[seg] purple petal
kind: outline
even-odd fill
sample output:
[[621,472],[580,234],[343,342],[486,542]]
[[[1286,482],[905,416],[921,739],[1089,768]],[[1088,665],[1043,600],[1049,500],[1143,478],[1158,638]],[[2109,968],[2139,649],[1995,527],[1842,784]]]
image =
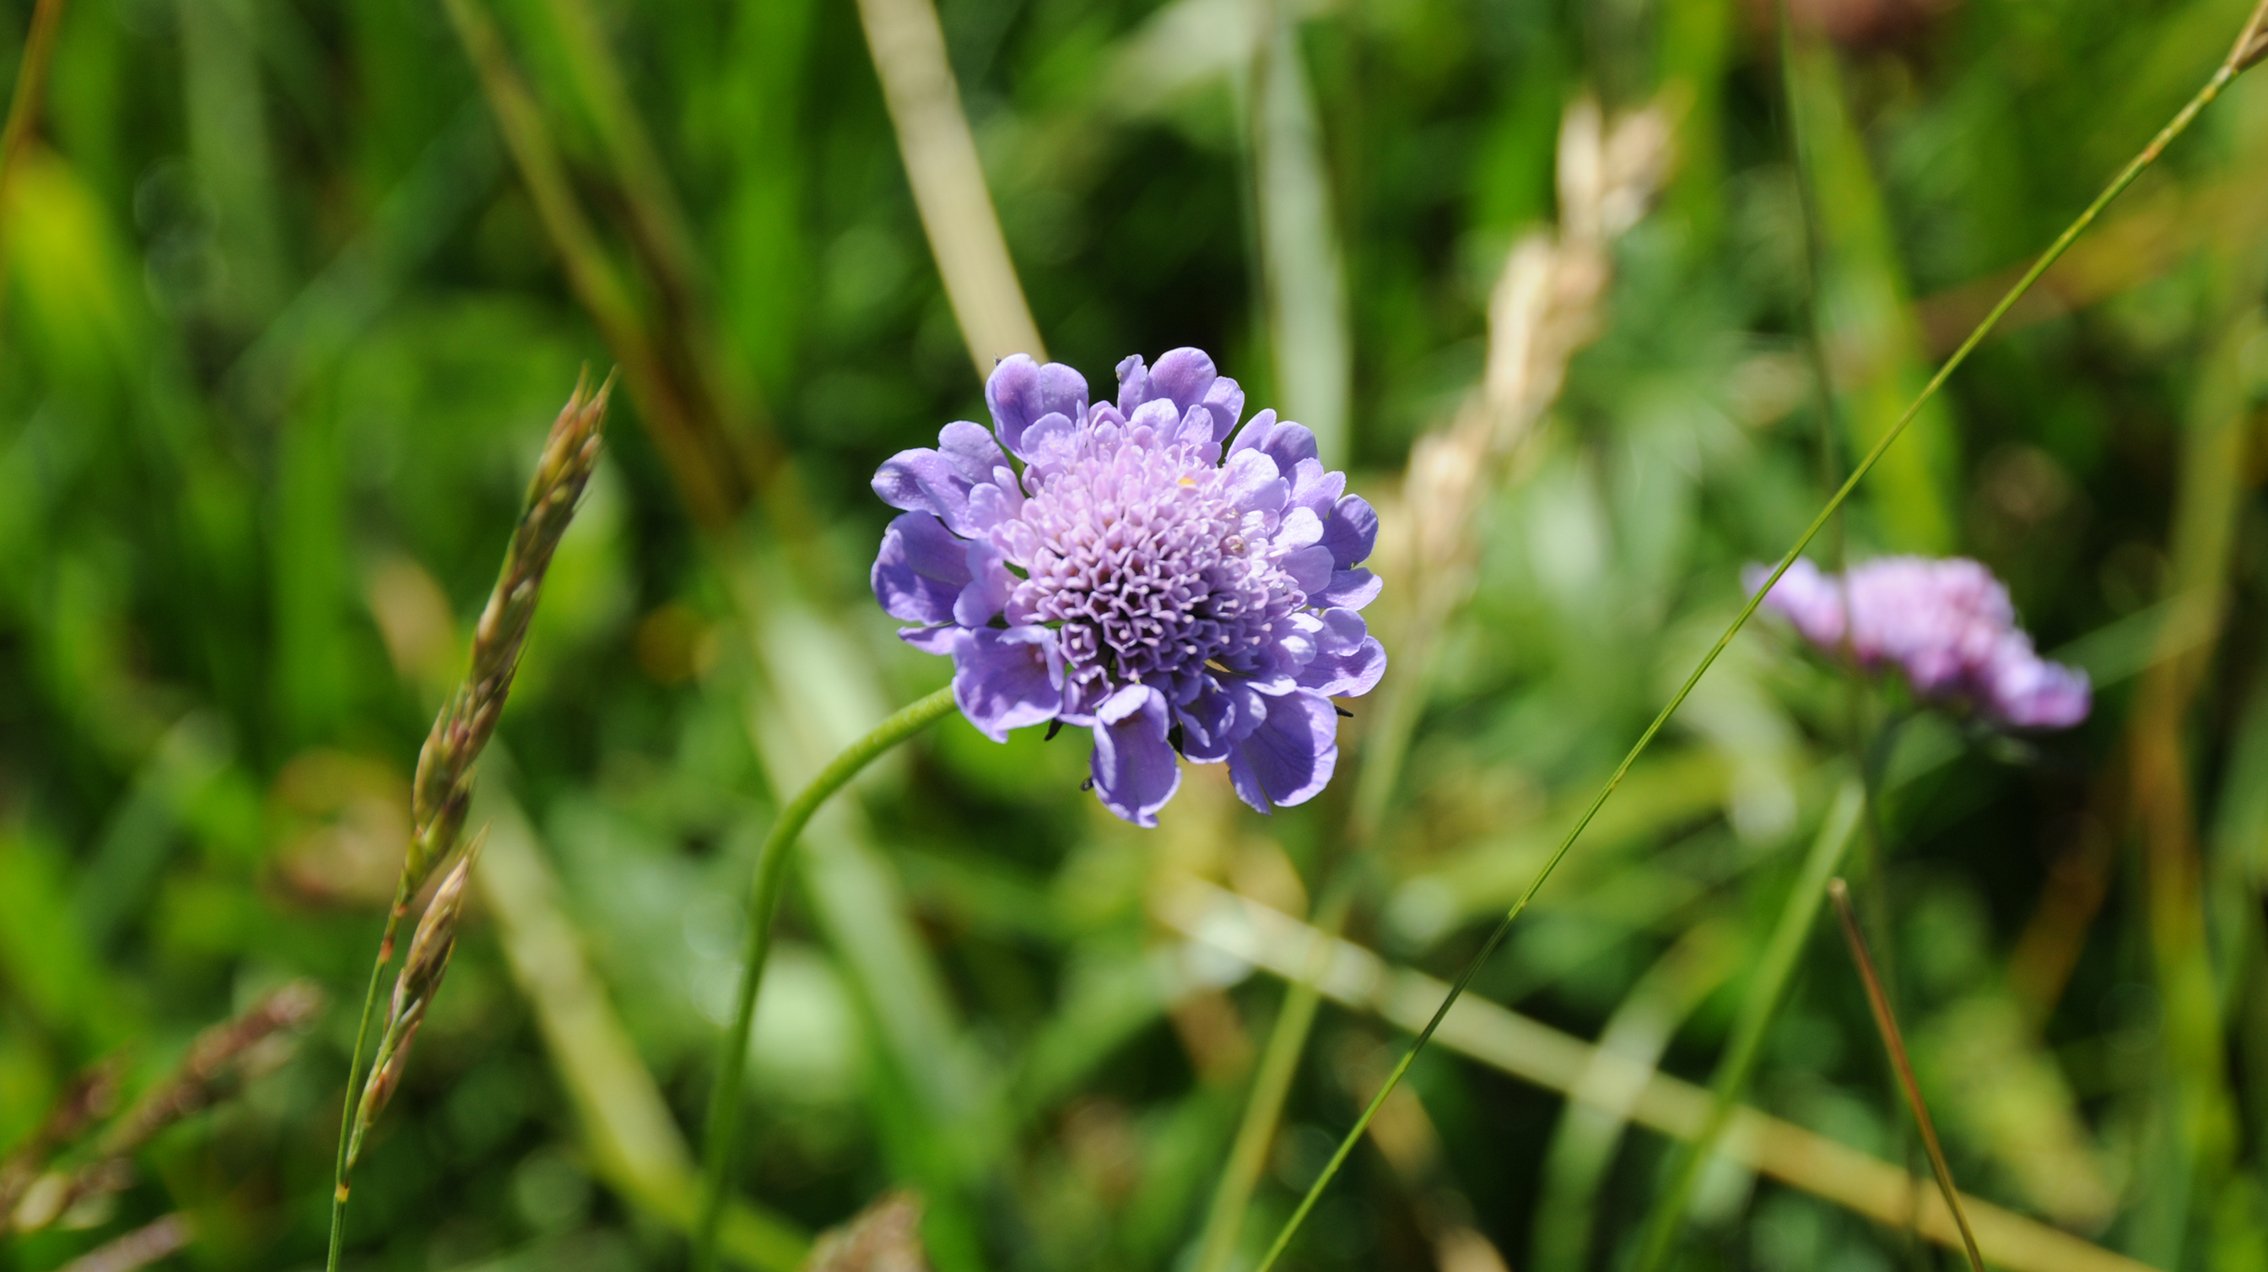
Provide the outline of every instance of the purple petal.
[[955,599],[972,578],[967,563],[968,543],[952,535],[935,517],[926,512],[907,512],[894,519],[885,530],[870,579],[876,598],[886,613],[903,621],[922,625],[951,622]]
[[1083,377],[1072,367],[1057,363],[1040,364],[1026,354],[1014,354],[998,363],[987,382],[985,394],[1001,445],[1021,457],[1025,431],[1047,415],[1059,413],[1069,418],[1081,417],[1087,409],[1087,385]]
[[[1807,641],[1825,650],[1840,645],[1845,625],[1845,604],[1840,583],[1821,572],[1807,559],[1798,559],[1785,571],[1764,600],[1763,606],[1784,616]],[[1754,592],[1770,574],[1770,566],[1753,565],[1743,572],[1744,586]]]
[[1299,549],[1319,545],[1324,533],[1323,521],[1312,508],[1304,507],[1292,507],[1284,515],[1272,540],[1273,544],[1279,551]]
[[992,530],[1014,521],[1021,512],[1025,497],[1013,473],[1005,468],[995,470],[993,480],[976,486],[970,491],[966,521],[973,534],[989,534]]
[[1217,368],[1209,355],[1192,347],[1182,347],[1167,351],[1149,373],[1150,396],[1167,398],[1180,410],[1200,403],[1218,378]]
[[1361,496],[1348,496],[1338,500],[1325,519],[1324,545],[1331,549],[1336,566],[1341,569],[1353,567],[1369,557],[1375,547],[1379,524],[1375,509]]
[[1098,797],[1113,813],[1138,826],[1152,827],[1157,824],[1156,814],[1176,791],[1180,778],[1178,761],[1167,739],[1167,705],[1162,695],[1139,685],[1115,693],[1098,712],[1093,731],[1095,747],[1090,769]]
[[2003,722],[2019,729],[2066,729],[2084,721],[2091,708],[2091,685],[2084,671],[2038,658],[2026,645],[2023,656],[2000,659],[1988,670],[1988,709]]
[[1161,400],[1171,402],[1179,414],[1200,408],[1204,413],[1207,441],[1218,442],[1234,431],[1245,398],[1236,381],[1219,376],[1213,360],[1201,350],[1184,346],[1163,354],[1154,368],[1146,368],[1138,355],[1120,362],[1118,408],[1129,415],[1145,403]]
[[954,689],[962,713],[982,732],[997,741],[1005,741],[1008,731],[1054,719],[1062,704],[1062,678],[1053,661],[1055,634],[1043,626],[1000,629],[964,630],[952,649],[955,662]]
[[1016,582],[1015,576],[1008,570],[997,548],[985,541],[966,544],[965,561],[970,580],[957,595],[952,607],[952,620],[962,626],[972,628],[985,627],[1002,614]]
[[1345,609],[1333,609],[1319,615],[1319,629],[1315,634],[1316,654],[1298,676],[1301,687],[1327,697],[1357,697],[1369,692],[1383,675],[1387,660],[1380,642],[1369,634],[1361,616]]
[[1258,450],[1275,460],[1280,470],[1287,473],[1294,471],[1302,460],[1318,458],[1318,446],[1313,433],[1304,426],[1291,421],[1279,421],[1271,408],[1257,413],[1237,436],[1231,454],[1247,450]]
[[1190,701],[1175,708],[1175,718],[1182,728],[1182,754],[1193,762],[1216,763],[1226,759],[1235,736],[1233,732],[1237,719],[1236,696],[1227,690],[1212,675],[1206,675],[1198,691]]
[[1335,570],[1325,590],[1310,595],[1310,603],[1319,606],[1350,610],[1360,610],[1376,599],[1382,587],[1382,581],[1367,568]]
[[1344,473],[1325,469],[1319,459],[1301,459],[1291,470],[1290,501],[1292,505],[1310,509],[1322,520],[1327,521],[1344,493],[1346,478]]
[[950,424],[941,432],[939,449],[915,448],[899,452],[878,469],[871,484],[877,495],[887,503],[902,510],[932,513],[958,533],[969,529],[969,500],[972,487],[988,480],[1000,460],[999,450],[982,426],[963,421]]
[[925,653],[943,656],[952,654],[955,642],[965,629],[949,624],[938,626],[901,628],[898,634],[901,640],[910,646]]
[[[1080,427],[1071,417],[1059,412],[1052,412],[1034,421],[1021,438],[1021,455],[1026,460],[1028,473],[1034,478],[1060,468],[1074,460]],[[1036,479],[1030,488],[1037,490]]]
[[1115,373],[1118,385],[1117,410],[1122,416],[1129,415],[1140,405],[1155,396],[1144,357],[1132,353],[1116,364]]
[[1303,593],[1316,596],[1328,588],[1335,575],[1330,550],[1319,543],[1287,553],[1277,561],[1278,566]]
[[1241,799],[1264,814],[1272,806],[1292,806],[1313,797],[1327,785],[1335,768],[1337,714],[1327,699],[1310,692],[1301,691],[1267,700],[1267,717],[1232,753],[1228,761],[1232,781]]
[[1128,414],[1127,425],[1130,432],[1140,437],[1140,430],[1146,430],[1160,442],[1165,442],[1178,432],[1181,414],[1180,408],[1168,400],[1158,399],[1140,404]]
[[1214,421],[1213,440],[1218,443],[1234,432],[1245,402],[1245,395],[1237,381],[1225,376],[1217,378],[1206,391],[1200,403],[1212,414]]
[[1288,485],[1282,478],[1273,460],[1256,450],[1230,456],[1223,468],[1221,492],[1231,505],[1245,511],[1275,512],[1281,509],[1288,497]]

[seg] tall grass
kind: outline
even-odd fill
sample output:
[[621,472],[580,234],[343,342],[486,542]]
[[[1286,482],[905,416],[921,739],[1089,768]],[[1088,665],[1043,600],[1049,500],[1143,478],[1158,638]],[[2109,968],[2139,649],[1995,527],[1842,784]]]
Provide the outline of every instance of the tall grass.
[[[2072,207],[2184,98],[2245,6],[1969,2],[1901,27],[1771,29],[1748,4],[1359,8],[1185,0],[1136,5],[698,4],[663,14],[584,0],[339,7],[20,1],[0,19],[0,74],[14,73],[0,206],[0,1159],[15,1162],[106,1056],[118,1092],[157,1090],[200,1031],[297,978],[344,986],[372,960],[359,916],[395,901],[422,737],[464,672],[458,617],[477,613],[526,481],[527,421],[593,356],[622,366],[605,464],[555,557],[468,824],[489,827],[436,994],[430,957],[369,1025],[397,1038],[352,1178],[352,1260],[445,1268],[638,1267],[677,1260],[716,1197],[720,1263],[784,1271],[882,1228],[943,1271],[1251,1266],[1407,1040],[1509,905],[1526,909],[1396,1088],[1281,1262],[1334,1270],[1453,1260],[1550,1269],[1632,1259],[1680,1149],[1723,1121],[1681,1236],[1726,1264],[1809,1267],[1960,1250],[1964,1216],[1986,1265],[2035,1272],[2268,1262],[2252,1194],[2267,1081],[2259,537],[2252,501],[2263,153],[2249,74],[2030,288],[1982,346],[1962,344]],[[1344,772],[1315,807],[1258,820],[1195,771],[1159,833],[1136,836],[1092,814],[1068,743],[993,745],[949,719],[813,815],[793,855],[758,851],[832,755],[937,683],[938,666],[897,646],[862,583],[884,513],[864,491],[877,459],[983,410],[973,367],[1040,342],[1075,366],[1199,343],[1260,402],[1306,415],[1385,516],[1388,678],[1348,725]],[[1886,890],[1853,865],[1854,898],[1959,1202],[1932,1188],[1862,989],[1815,935],[1765,1026],[1744,1015],[1774,923],[1847,773],[1850,684],[1768,641],[1734,639],[1600,806],[1595,787],[1740,605],[1728,581],[1827,498],[1813,450],[1863,455],[1957,346],[1966,361],[1816,541],[1820,553],[1962,550],[2008,577],[2031,630],[2097,675],[2097,720],[2019,751],[1913,721],[1864,824],[1898,846]],[[9,1235],[0,1268],[167,1257],[213,1266],[306,1266],[319,1255],[349,1045],[341,1018],[236,1096],[131,1147],[132,1182]],[[774,873],[754,1041],[719,1063],[747,963],[749,874]],[[29,1179],[47,1199],[94,1146],[85,1136]],[[1737,1042],[1755,1061],[1737,1097],[1705,1086]],[[717,1098],[741,1102],[737,1133],[703,1133]]]

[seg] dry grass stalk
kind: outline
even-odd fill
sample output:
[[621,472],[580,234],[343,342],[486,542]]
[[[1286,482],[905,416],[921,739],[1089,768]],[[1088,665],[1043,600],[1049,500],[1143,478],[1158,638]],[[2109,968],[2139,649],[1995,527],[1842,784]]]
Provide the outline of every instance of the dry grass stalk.
[[119,1083],[119,1065],[114,1058],[96,1063],[75,1077],[48,1115],[26,1140],[0,1159],[0,1232],[8,1231],[15,1208],[51,1159],[114,1110]]
[[133,1179],[130,1157],[166,1129],[230,1097],[249,1080],[273,1069],[288,1053],[289,1041],[318,1016],[326,998],[315,984],[299,980],[269,992],[243,1014],[201,1033],[172,1073],[150,1089],[100,1135],[86,1160],[63,1170],[44,1170],[47,1161],[100,1121],[109,1108],[117,1083],[117,1065],[106,1062],[82,1075],[34,1139],[10,1158],[9,1170],[16,1187],[0,1206],[0,1233],[34,1231],[54,1224],[85,1203],[123,1190]]
[[178,1213],[165,1216],[110,1241],[64,1266],[59,1272],[129,1272],[154,1265],[186,1249],[191,1241],[191,1230],[185,1218]]
[[296,1034],[308,1026],[325,1006],[326,995],[312,982],[296,981],[270,992],[239,1017],[201,1033],[173,1075],[143,1096],[100,1141],[103,1154],[120,1158],[144,1146],[161,1131],[217,1103],[239,1089],[243,1081],[269,1071],[282,1057],[276,1049],[264,1045],[281,1035]]
[[920,1236],[921,1202],[917,1195],[902,1191],[885,1195],[839,1227],[822,1235],[805,1266],[805,1272],[930,1272]]
[[[546,572],[598,461],[613,377],[592,390],[586,372],[554,422],[524,498],[522,512],[488,601],[476,625],[467,672],[437,716],[419,757],[413,788],[411,835],[368,985],[350,1063],[334,1183],[330,1267],[338,1264],[351,1168],[364,1131],[398,1084],[409,1045],[450,951],[473,854],[456,857],[479,756],[491,737],[510,692]],[[361,1056],[375,1012],[377,990],[412,901],[438,871],[458,865],[420,923],[368,1084],[357,1094]]]
[[1572,104],[1563,120],[1558,159],[1559,221],[1556,228],[1532,230],[1514,245],[1490,297],[1487,358],[1482,385],[1446,428],[1421,437],[1410,458],[1403,496],[1410,530],[1397,578],[1413,580],[1407,635],[1431,631],[1470,596],[1479,553],[1478,513],[1487,495],[1502,483],[1505,468],[1557,398],[1573,355],[1597,336],[1612,270],[1610,251],[1615,241],[1639,219],[1663,178],[1671,131],[1661,113],[1650,109],[1607,121],[1594,101]]
[[1915,1074],[1900,1029],[1850,899],[1846,883],[1840,877],[1829,881],[1829,896],[1862,981],[1881,1036],[1918,1127],[1937,1183],[1961,1237],[1963,1249],[1973,1272],[1983,1272],[1985,1266],[1971,1226],[1963,1210],[1960,1196]]
[[938,16],[930,0],[859,0],[858,9],[916,204],[953,311],[981,378],[998,359],[1019,351],[1044,359],[1040,335],[1023,293],[987,187],[975,140],[961,105]]
[[[413,790],[412,834],[392,914],[397,925],[411,900],[446,862],[457,841],[469,803],[476,760],[492,734],[512,685],[544,575],[599,458],[603,423],[612,380],[592,392],[582,380],[556,420],[527,491],[522,512],[495,585],[475,629],[469,669],[435,721],[420,754]],[[392,932],[380,960],[390,958]]]
[[355,1124],[347,1149],[349,1170],[359,1159],[363,1138],[398,1088],[412,1045],[453,954],[469,879],[486,836],[477,834],[445,876],[415,929],[393,993],[387,1022],[358,1102]]

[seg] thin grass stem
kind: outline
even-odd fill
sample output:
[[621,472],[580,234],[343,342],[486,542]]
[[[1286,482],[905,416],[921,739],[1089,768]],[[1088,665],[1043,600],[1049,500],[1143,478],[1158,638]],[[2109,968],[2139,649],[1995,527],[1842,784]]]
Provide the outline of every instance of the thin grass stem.
[[1863,809],[1863,787],[1855,776],[1844,785],[1826,818],[1781,909],[1712,1082],[1710,1110],[1699,1134],[1678,1151],[1669,1185],[1649,1215],[1636,1266],[1640,1272],[1655,1272],[1668,1256],[1702,1172],[1727,1128],[1761,1053],[1762,1045],[1782,1003],[1823,897],[1855,835]]
[[951,686],[940,689],[893,714],[842,751],[785,806],[759,849],[749,896],[747,940],[733,1023],[725,1036],[711,1098],[704,1155],[702,1203],[693,1239],[694,1267],[700,1272],[712,1272],[717,1266],[718,1239],[743,1092],[743,1077],[763,970],[770,951],[772,926],[796,838],[824,802],[878,757],[957,708]]
[[1874,964],[1844,881],[1839,877],[1829,882],[1828,892],[1866,992],[1876,1023],[1913,1115],[1939,1189],[1960,1232],[1964,1250],[1973,1272],[1985,1272],[1984,1261],[1915,1075],[1896,1018]]
[[336,1272],[343,1253],[344,1219],[350,1191],[349,1163],[362,1080],[361,1059],[366,1052],[384,972],[390,961],[409,900],[406,889],[409,877],[405,874],[397,885],[396,895],[388,911],[360,1011],[342,1103],[341,1125],[337,1146],[326,1267]]
[[2268,0],[2262,0],[2226,56],[2202,86],[2048,246],[1947,358],[1911,403],[1873,445],[1753,593],[1644,730],[1531,881],[1453,980],[1441,1003],[1333,1153],[1262,1259],[1258,1272],[1266,1272],[1276,1264],[1384,1102],[1437,1031],[1443,1019],[1636,762],[1757,609],[1765,597],[1918,415],[2016,303],[2125,190],[2133,184],[2221,93],[2241,67],[2268,18]]
[[[1255,1191],[1317,1013],[1322,995],[1316,984],[1327,949],[1319,943],[1314,974],[1288,982],[1283,1004],[1268,1038],[1249,1095],[1199,1239],[1195,1272],[1222,1272],[1232,1259],[1246,1210]],[[1346,921],[1355,892],[1350,871],[1341,869],[1315,919],[1317,929],[1335,938]]]

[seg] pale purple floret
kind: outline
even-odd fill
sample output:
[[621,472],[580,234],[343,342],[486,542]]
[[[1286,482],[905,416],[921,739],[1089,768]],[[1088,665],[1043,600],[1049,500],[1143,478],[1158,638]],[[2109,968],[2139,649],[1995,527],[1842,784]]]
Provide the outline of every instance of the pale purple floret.
[[905,450],[880,467],[873,488],[902,514],[888,526],[871,577],[876,596],[911,645],[954,658],[956,699],[970,722],[997,741],[1014,728],[1053,722],[1092,730],[1092,785],[1106,806],[1124,819],[1150,827],[1179,784],[1177,754],[1200,763],[1226,762],[1237,794],[1261,812],[1306,801],[1327,785],[1335,766],[1338,716],[1331,699],[1365,694],[1384,673],[1385,655],[1357,612],[1378,594],[1379,581],[1360,565],[1375,545],[1377,518],[1367,501],[1344,493],[1345,474],[1324,469],[1311,431],[1261,410],[1238,431],[1244,394],[1201,350],[1173,349],[1150,367],[1137,355],[1119,363],[1117,401],[1089,403],[1087,382],[1072,368],[1017,355],[998,363],[985,389],[994,429],[963,421],[945,426],[936,449]]
[[[1996,724],[2017,728],[2050,729],[2074,726],[2088,715],[2092,695],[2085,672],[2042,659],[2019,626],[2007,591],[1986,567],[1972,560],[1902,556],[1877,559],[1850,569],[1845,580],[1823,572],[1807,560],[1797,560],[1781,577],[1763,604],[1786,618],[1805,640],[1829,656],[1852,658],[1863,671],[1898,668],[1919,700],[1964,706]],[[1745,583],[1753,591],[1769,574],[1769,567],[1750,566]]]

